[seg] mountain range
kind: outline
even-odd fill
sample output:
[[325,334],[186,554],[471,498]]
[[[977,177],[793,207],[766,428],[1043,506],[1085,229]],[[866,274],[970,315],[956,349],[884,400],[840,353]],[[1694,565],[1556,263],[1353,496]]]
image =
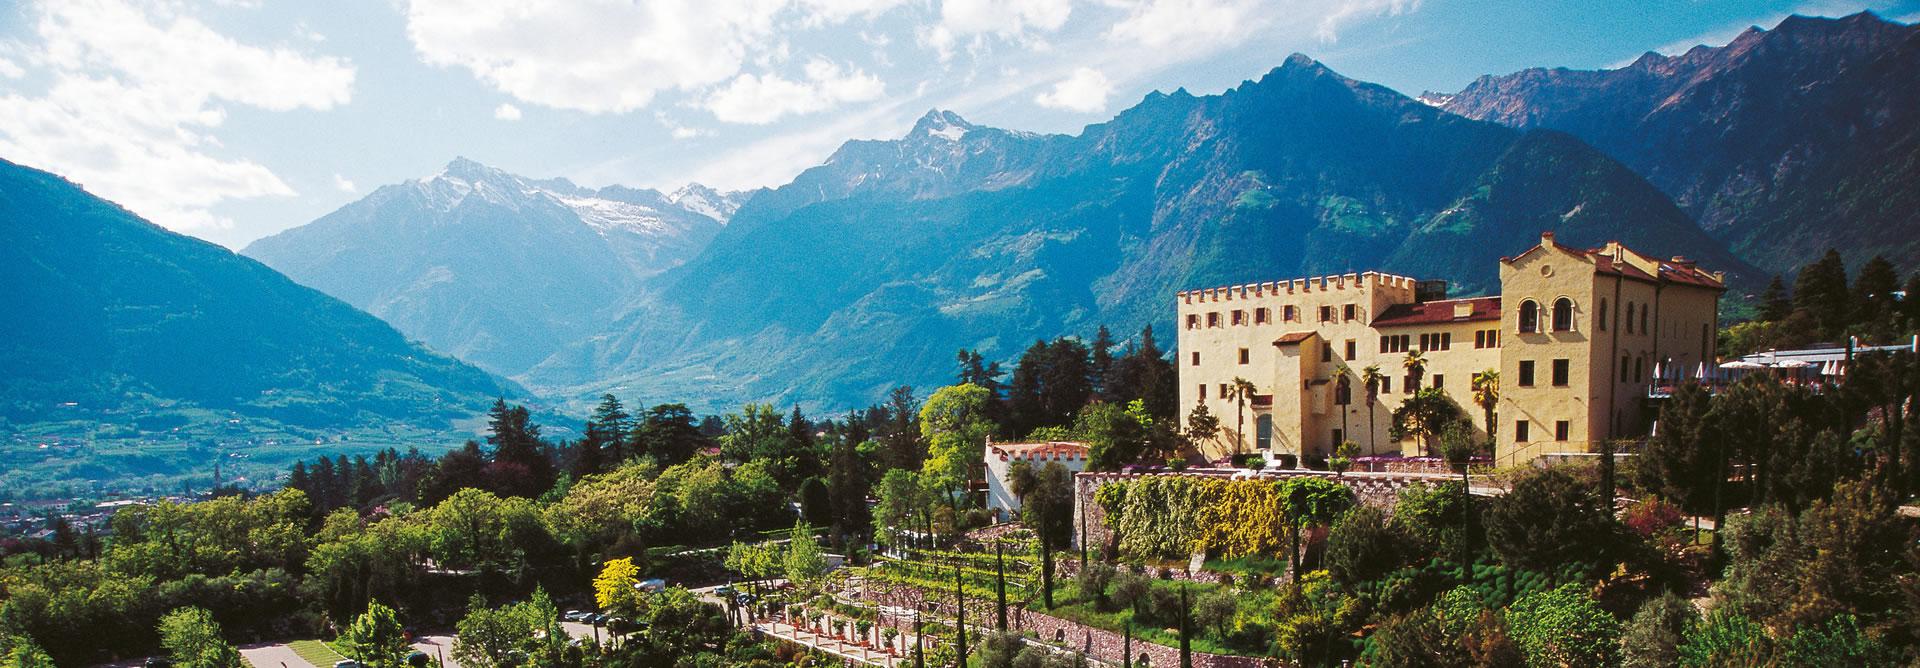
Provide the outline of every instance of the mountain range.
[[1832,248],[1858,251],[1847,258],[1855,266],[1877,252],[1902,267],[1920,266],[1920,187],[1920,78],[1920,26],[1898,24],[1865,12],[1837,19],[1791,16],[1770,30],[1753,27],[1722,47],[1699,46],[1676,56],[1649,53],[1623,68],[1595,71],[1540,68],[1481,78],[1455,94],[1423,94],[1424,101],[1454,113],[1524,129],[1547,128],[1574,134],[1645,176],[1733,252],[1769,272],[1789,273]]
[[1077,135],[1039,135],[974,126],[950,111],[930,111],[900,140],[851,142],[788,185],[752,196],[702,254],[648,282],[604,332],[568,347],[520,377],[528,385],[565,396],[585,396],[615,385],[642,389],[648,396],[693,397],[723,405],[747,399],[845,406],[880,396],[890,384],[938,384],[951,378],[954,350],[973,347],[991,359],[1010,359],[1037,337],[1090,333],[1102,323],[1126,333],[1157,323],[1165,337],[1176,289],[1365,269],[1449,279],[1459,292],[1483,292],[1496,284],[1497,257],[1527,247],[1541,230],[1554,230],[1571,243],[1597,243],[1611,238],[1737,272],[1752,272],[1645,179],[1570,135],[1544,130],[1523,131],[1450,114],[1388,89],[1344,77],[1298,54],[1260,79],[1214,96],[1159,94]]
[[612,317],[607,309],[629,296],[645,279],[683,263],[703,249],[734,213],[745,194],[720,192],[695,184],[670,194],[622,187],[584,188],[563,179],[537,180],[520,177],[461,158],[431,177],[385,187],[316,221],[256,241],[242,251],[306,285],[315,287],[386,320],[411,338],[500,374],[519,374],[546,358],[554,349],[592,333]]
[[525,389],[409,341],[385,322],[218,245],[170,232],[51,174],[0,160],[0,285],[6,285],[6,316],[0,324],[0,441],[29,447],[0,449],[3,486],[18,491],[32,472],[39,482],[111,477],[131,472],[99,461],[109,442],[140,443],[129,456],[142,462],[140,472],[165,473],[187,466],[210,466],[218,451],[200,453],[192,463],[180,447],[220,450],[268,433],[281,441],[320,438],[350,430],[366,433],[390,429],[411,432],[446,430],[483,412],[493,398],[525,396]]
[[[1179,289],[1371,269],[1450,281],[1455,295],[1484,293],[1496,286],[1496,258],[1525,248],[1546,229],[1568,244],[1622,243],[1730,272],[1738,294],[1834,245],[1858,262],[1878,251],[1907,267],[1916,266],[1915,28],[1861,15],[1838,19],[1796,19],[1677,56],[1648,55],[1620,69],[1586,72],[1549,68],[1482,78],[1460,92],[1413,97],[1341,75],[1302,55],[1218,95],[1155,92],[1109,120],[1067,136],[977,126],[951,111],[932,110],[899,139],[851,141],[783,187],[731,194],[693,185],[672,193],[528,178],[457,158],[437,175],[385,187],[314,222],[253,243],[240,256],[160,230],[53,177],[10,165],[0,193],[7,217],[4,279],[20,286],[21,333],[2,344],[7,420],[44,420],[55,397],[83,406],[190,405],[295,423],[446,419],[521,387],[579,408],[603,391],[634,401],[684,401],[705,412],[759,400],[835,409],[871,403],[892,386],[949,383],[957,348],[1009,362],[1037,338],[1088,334],[1104,323],[1124,337],[1154,324],[1169,344],[1173,294]],[[427,350],[462,358],[493,376]]]

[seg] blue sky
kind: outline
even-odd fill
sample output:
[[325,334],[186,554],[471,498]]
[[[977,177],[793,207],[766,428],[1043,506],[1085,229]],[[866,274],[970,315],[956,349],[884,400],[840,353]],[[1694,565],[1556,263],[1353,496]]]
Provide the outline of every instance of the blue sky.
[[1867,9],[1906,23],[1920,19],[1920,0],[1855,1],[1329,0],[585,0],[346,0],[322,3],[261,0],[63,0],[0,3],[0,157],[60,173],[162,225],[232,247],[311,220],[386,184],[428,176],[458,154],[531,177],[566,176],[578,182],[673,188],[692,180],[727,189],[782,184],[848,139],[897,137],[929,108],[952,109],[975,123],[1032,131],[1071,133],[1107,118],[1155,89],[1215,93],[1262,74],[1294,51],[1316,57],[1342,73],[1411,93],[1458,90],[1479,75],[1539,66],[1598,68],[1622,65],[1646,51],[1679,52],[1696,43],[1722,44],[1750,25],[1769,27],[1790,13],[1836,16]]

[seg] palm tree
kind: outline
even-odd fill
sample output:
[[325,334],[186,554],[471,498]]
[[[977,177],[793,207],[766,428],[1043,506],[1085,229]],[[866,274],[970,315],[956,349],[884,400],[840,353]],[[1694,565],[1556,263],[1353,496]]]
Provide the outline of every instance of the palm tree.
[[1495,409],[1499,400],[1499,373],[1497,369],[1490,368],[1473,374],[1471,380],[1472,401],[1482,409],[1490,447],[1496,442],[1495,436],[1496,432]]
[[1427,362],[1421,350],[1416,348],[1409,351],[1402,364],[1408,375],[1408,381],[1405,389],[1408,394],[1416,393],[1420,388]]
[[1244,442],[1244,409],[1247,401],[1251,399],[1257,390],[1253,383],[1241,377],[1236,377],[1232,380],[1229,390],[1229,396],[1235,400],[1237,406],[1235,442],[1234,454],[1242,454],[1241,447]]
[[1375,411],[1379,392],[1382,382],[1385,378],[1378,364],[1373,364],[1365,367],[1362,371],[1362,379],[1365,386],[1365,399],[1369,412],[1369,456],[1378,456],[1375,448],[1376,416]]

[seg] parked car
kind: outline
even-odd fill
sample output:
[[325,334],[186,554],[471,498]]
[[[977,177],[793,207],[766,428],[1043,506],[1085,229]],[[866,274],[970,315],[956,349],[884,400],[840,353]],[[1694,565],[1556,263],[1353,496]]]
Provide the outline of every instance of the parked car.
[[333,664],[333,668],[362,668],[362,666],[359,662],[352,660],[341,660],[343,661],[338,661]]
[[153,657],[145,660],[143,664],[144,668],[172,668],[172,663],[169,658],[159,657]]
[[651,593],[662,591],[666,588],[667,584],[664,579],[656,578],[650,578],[639,582],[638,586],[641,591]]
[[563,620],[573,622],[585,622],[591,614],[585,611],[579,610],[569,610],[563,615]]
[[730,585],[723,585],[713,589],[714,596],[724,599],[739,592]]

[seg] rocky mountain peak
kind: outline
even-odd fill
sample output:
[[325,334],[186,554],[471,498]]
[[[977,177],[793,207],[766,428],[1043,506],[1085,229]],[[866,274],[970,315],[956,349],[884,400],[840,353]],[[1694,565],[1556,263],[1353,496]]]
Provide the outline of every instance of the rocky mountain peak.
[[919,119],[908,135],[908,140],[929,137],[951,141],[958,141],[970,131],[979,127],[968,122],[956,113],[948,110],[933,109]]

